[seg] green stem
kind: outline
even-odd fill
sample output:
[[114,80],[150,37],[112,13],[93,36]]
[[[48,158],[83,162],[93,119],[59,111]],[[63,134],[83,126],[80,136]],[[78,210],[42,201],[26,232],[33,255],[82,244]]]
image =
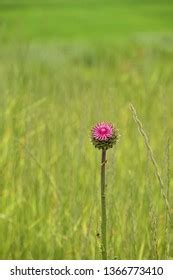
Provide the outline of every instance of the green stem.
[[106,192],[105,187],[106,189],[105,180],[105,173],[106,155],[106,150],[102,149],[101,169],[101,220],[101,235],[102,247],[101,245],[102,253],[102,258],[103,260],[107,260],[107,246],[106,229]]

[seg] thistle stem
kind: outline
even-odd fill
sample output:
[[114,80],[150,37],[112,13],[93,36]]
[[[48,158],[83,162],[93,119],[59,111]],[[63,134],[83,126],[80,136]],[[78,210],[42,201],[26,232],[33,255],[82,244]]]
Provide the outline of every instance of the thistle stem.
[[107,244],[106,227],[107,222],[106,211],[106,192],[105,177],[105,173],[106,155],[106,150],[104,149],[102,149],[101,167],[101,239],[102,245],[101,243],[102,257],[103,260],[107,260]]

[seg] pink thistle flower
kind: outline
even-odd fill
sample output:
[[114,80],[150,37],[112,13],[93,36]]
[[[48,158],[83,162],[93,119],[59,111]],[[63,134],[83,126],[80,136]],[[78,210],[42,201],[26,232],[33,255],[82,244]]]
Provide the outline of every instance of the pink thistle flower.
[[106,193],[105,174],[105,166],[107,162],[106,157],[107,148],[108,149],[113,147],[113,146],[116,142],[118,138],[118,131],[112,123],[106,122],[100,122],[95,125],[91,130],[91,140],[94,146],[97,148],[102,150],[101,163],[101,241],[102,259],[105,260],[107,259],[107,225],[106,204]]
[[99,123],[94,127],[92,133],[93,131],[93,137],[98,140],[102,141],[103,140],[107,140],[113,136],[113,126],[114,125],[103,122],[100,122],[102,123]]
[[98,123],[92,128],[91,133],[91,139],[94,146],[100,149],[105,149],[112,148],[114,144],[115,144],[118,137],[118,130],[116,129],[115,128],[112,123],[106,122],[101,122],[99,123]]

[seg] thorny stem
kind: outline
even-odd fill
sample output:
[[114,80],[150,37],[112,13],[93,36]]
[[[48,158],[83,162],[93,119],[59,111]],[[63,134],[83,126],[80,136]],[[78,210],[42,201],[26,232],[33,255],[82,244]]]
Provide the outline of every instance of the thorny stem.
[[106,189],[105,180],[105,173],[106,155],[106,150],[104,149],[102,149],[101,167],[101,240],[102,244],[101,246],[102,254],[102,258],[103,260],[107,260],[107,245],[106,228],[107,221],[106,212],[106,192],[105,187]]

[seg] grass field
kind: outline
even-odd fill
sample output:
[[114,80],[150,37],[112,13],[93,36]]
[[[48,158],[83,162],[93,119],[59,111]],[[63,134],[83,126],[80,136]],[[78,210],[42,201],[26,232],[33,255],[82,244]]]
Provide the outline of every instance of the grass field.
[[129,109],[129,103],[133,104],[148,136],[164,185],[164,189],[173,215],[172,143],[173,121],[173,16],[173,1],[99,1],[66,0],[62,1],[1,1],[0,7],[0,182],[0,259],[100,259],[100,189],[100,151],[96,150],[90,142],[90,127],[100,120],[107,120],[116,124],[121,135],[118,145],[108,151],[107,178],[108,259],[173,259],[173,223],[168,221],[160,186],[142,137]]

